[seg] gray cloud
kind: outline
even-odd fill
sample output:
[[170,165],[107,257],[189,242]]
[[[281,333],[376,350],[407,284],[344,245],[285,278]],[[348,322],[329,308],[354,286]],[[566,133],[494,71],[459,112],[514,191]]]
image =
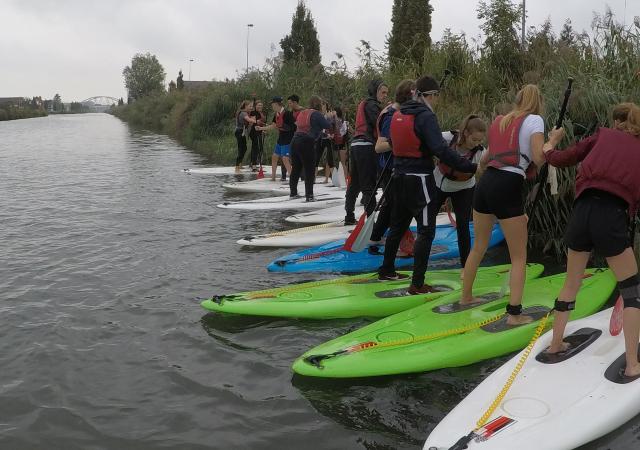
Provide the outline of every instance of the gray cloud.
[[[250,38],[250,65],[261,65],[290,28],[290,22],[297,0],[274,0],[270,2],[251,0],[238,1],[218,0],[107,0],[3,0],[2,11],[3,25],[0,29],[0,59],[4,64],[0,96],[28,96],[39,95],[50,98],[58,91],[66,101],[84,99],[94,95],[125,96],[121,72],[135,53],[148,51],[157,55],[168,74],[168,79],[174,79],[180,67],[188,77],[189,58],[194,58],[191,79],[206,79],[232,77],[245,68],[246,48],[246,23],[254,23]],[[350,68],[358,65],[355,48],[360,39],[370,41],[374,48],[382,50],[390,27],[392,0],[307,0],[318,27],[324,64],[328,64],[338,52],[345,54]],[[589,29],[595,11],[604,12],[604,4],[598,0],[568,0],[561,2],[550,0],[529,0],[528,5],[528,23],[538,25],[549,16],[557,32],[569,16],[577,30]],[[464,31],[470,38],[479,36],[476,0],[431,0],[434,8],[432,38],[437,41],[446,27],[456,32]],[[640,12],[640,1],[627,1],[627,24]],[[619,19],[623,20],[625,0],[610,0],[609,4]]]

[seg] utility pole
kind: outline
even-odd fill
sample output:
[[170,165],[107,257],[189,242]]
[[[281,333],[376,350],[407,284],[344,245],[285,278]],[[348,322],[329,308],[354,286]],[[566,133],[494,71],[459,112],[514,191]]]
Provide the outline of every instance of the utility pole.
[[522,0],[522,24],[521,37],[521,41],[522,51],[526,50],[525,49],[525,38],[526,32],[525,34],[526,20],[526,0]]
[[249,38],[250,28],[251,28],[255,25],[251,24],[247,24],[247,34],[246,53],[246,74],[248,74],[249,64]]
[[191,81],[191,65],[194,60],[195,59],[189,59],[189,81]]

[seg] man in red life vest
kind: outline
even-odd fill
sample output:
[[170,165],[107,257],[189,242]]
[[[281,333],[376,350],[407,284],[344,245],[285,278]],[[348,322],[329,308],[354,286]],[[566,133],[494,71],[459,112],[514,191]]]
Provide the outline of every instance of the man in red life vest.
[[379,280],[395,280],[408,277],[395,271],[395,258],[402,237],[408,228],[412,219],[416,218],[418,235],[414,247],[414,271],[409,294],[420,294],[432,292],[432,288],[424,283],[432,242],[435,235],[436,216],[438,212],[435,207],[437,202],[430,200],[438,194],[433,176],[434,156],[456,170],[467,173],[475,173],[478,165],[460,156],[458,152],[452,150],[443,138],[433,107],[438,102],[439,86],[436,80],[429,76],[424,76],[416,81],[416,90],[414,98],[402,104],[399,111],[395,112],[391,121],[390,134],[394,159],[394,174],[392,179],[394,199],[390,230],[385,246],[384,262],[379,271]]
[[376,128],[377,120],[382,108],[381,103],[385,101],[388,94],[388,86],[381,80],[377,79],[370,82],[368,86],[369,97],[360,103],[357,110],[356,117],[354,138],[351,144],[351,154],[350,171],[351,181],[346,192],[345,207],[346,214],[345,219],[345,225],[355,224],[355,204],[358,196],[362,191],[362,203],[367,210],[368,216],[375,210],[375,200],[371,200],[375,195],[374,191],[378,169],[378,159],[374,149],[377,137]]

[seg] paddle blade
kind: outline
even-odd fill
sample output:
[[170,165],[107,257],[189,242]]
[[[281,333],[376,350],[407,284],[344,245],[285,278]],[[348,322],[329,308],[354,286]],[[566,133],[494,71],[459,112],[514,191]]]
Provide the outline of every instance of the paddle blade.
[[339,173],[339,169],[334,167],[332,170],[332,182],[334,187],[341,187]]
[[257,179],[261,179],[265,177],[263,168],[261,165],[257,175]]
[[354,229],[346,240],[344,245],[344,249],[348,251],[352,251],[353,244],[358,236],[364,225],[366,218],[366,213],[363,213],[360,217]]
[[413,234],[410,230],[407,230],[404,235],[400,243],[399,248],[401,252],[408,256],[413,256],[413,251],[415,242],[415,238]]
[[623,300],[621,296],[619,296],[612,311],[612,314],[610,320],[610,326],[609,331],[612,336],[617,336],[622,331],[623,325],[623,313],[624,307]]
[[375,214],[370,215],[372,216],[367,217],[362,228],[359,233],[354,240],[352,245],[350,251],[355,253],[360,252],[366,249],[371,237],[372,232],[375,221]]

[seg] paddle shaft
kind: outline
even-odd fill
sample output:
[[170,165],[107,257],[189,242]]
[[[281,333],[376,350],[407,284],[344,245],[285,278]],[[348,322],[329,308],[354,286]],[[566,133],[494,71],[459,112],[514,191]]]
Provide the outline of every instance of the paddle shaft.
[[[538,178],[538,182],[534,188],[535,192],[530,212],[528,217],[532,217],[541,196],[541,193],[544,189],[548,175],[548,164],[544,164],[541,170]],[[568,84],[564,94],[564,97],[560,112],[555,128],[557,129],[561,127],[566,113],[568,102],[572,92],[573,77],[568,77]]]

